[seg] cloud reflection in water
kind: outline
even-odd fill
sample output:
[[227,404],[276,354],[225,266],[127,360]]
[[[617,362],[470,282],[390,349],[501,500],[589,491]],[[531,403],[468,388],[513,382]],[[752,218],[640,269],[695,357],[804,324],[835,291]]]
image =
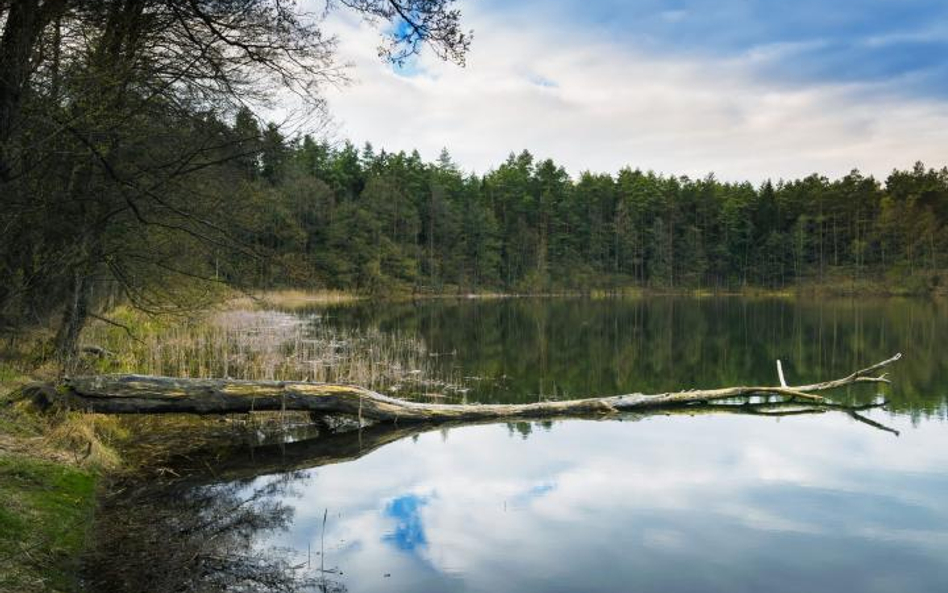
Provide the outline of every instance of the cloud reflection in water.
[[306,531],[328,506],[340,515],[330,527],[326,540],[359,542],[336,552],[350,591],[615,591],[832,591],[845,590],[910,591],[948,590],[944,559],[948,553],[948,511],[942,501],[948,482],[942,455],[948,445],[948,432],[940,421],[913,426],[906,417],[888,418],[881,412],[874,415],[904,431],[899,439],[838,414],[780,420],[743,417],[653,417],[637,422],[560,422],[549,431],[534,431],[527,440],[511,439],[503,424],[453,429],[446,441],[437,432],[394,443],[354,462],[320,468],[294,501],[298,518],[285,542],[296,546],[294,533]]

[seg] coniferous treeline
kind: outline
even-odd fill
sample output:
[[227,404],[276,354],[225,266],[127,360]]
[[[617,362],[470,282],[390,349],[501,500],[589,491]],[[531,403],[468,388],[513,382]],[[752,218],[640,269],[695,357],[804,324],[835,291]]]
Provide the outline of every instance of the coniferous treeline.
[[922,292],[935,288],[948,251],[948,169],[931,170],[919,163],[910,171],[893,171],[883,183],[856,170],[836,181],[815,174],[801,180],[761,184],[720,182],[711,175],[702,179],[664,176],[625,167],[615,175],[584,173],[575,180],[551,160],[538,160],[524,150],[482,176],[464,174],[444,151],[435,163],[424,162],[418,154],[376,152],[369,144],[360,151],[348,142],[337,149],[308,137],[287,143],[272,126],[262,133],[259,151],[249,160],[250,191],[255,192],[269,222],[251,240],[280,260],[283,266],[262,265],[253,282],[265,286],[311,284],[373,292],[396,289],[532,291],[628,287],[737,289],[743,287],[785,288],[796,284],[872,280],[885,282],[891,290]]

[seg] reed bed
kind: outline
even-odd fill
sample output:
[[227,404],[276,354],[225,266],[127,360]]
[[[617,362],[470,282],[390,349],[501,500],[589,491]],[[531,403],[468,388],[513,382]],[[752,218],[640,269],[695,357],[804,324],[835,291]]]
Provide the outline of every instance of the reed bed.
[[331,290],[306,290],[287,289],[266,291],[254,297],[271,307],[286,308],[298,308],[327,305],[346,304],[361,300],[360,296],[350,292]]
[[238,309],[215,313],[205,318],[172,322],[147,317],[131,310],[119,310],[113,315],[129,326],[130,332],[102,322],[93,323],[84,335],[84,346],[100,355],[90,361],[90,371],[133,373],[167,376],[261,380],[287,380],[357,384],[377,391],[409,398],[465,400],[466,390],[459,372],[438,364],[438,358],[430,354],[424,342],[415,336],[381,332],[376,329],[359,330],[331,326],[317,313],[293,313],[271,310]]

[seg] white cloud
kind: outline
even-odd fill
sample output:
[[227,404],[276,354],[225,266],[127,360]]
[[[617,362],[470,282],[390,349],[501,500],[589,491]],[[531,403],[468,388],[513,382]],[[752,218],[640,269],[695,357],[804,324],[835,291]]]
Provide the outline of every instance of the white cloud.
[[[933,478],[943,474],[944,427],[932,421],[914,429],[908,416],[886,418],[877,410],[869,415],[904,431],[899,439],[838,414],[784,418],[780,421],[738,416],[652,417],[637,423],[561,421],[549,431],[536,430],[527,440],[511,437],[503,424],[454,428],[446,442],[435,432],[391,444],[353,462],[317,468],[299,488],[300,497],[286,501],[296,508],[296,520],[288,534],[277,534],[274,543],[296,547],[299,561],[304,561],[308,541],[318,550],[324,509],[330,510],[326,538],[327,564],[342,569],[353,591],[425,590],[418,579],[435,579],[430,589],[518,590],[542,580],[566,584],[608,573],[648,583],[647,570],[662,580],[662,569],[688,561],[692,570],[714,569],[723,578],[737,578],[743,566],[770,559],[777,549],[787,570],[820,554],[817,537],[843,538],[857,560],[866,542],[891,542],[906,554],[942,558],[945,544],[943,500]],[[391,540],[399,520],[384,511],[391,501],[407,495],[426,501],[416,511],[426,544],[402,549]],[[448,588],[439,580],[459,576],[467,581]],[[929,526],[912,518],[926,516]]]
[[365,23],[337,12],[326,25],[340,36],[340,57],[352,61],[355,85],[340,89],[327,89],[330,110],[338,123],[338,136],[392,151],[417,149],[430,160],[445,146],[465,169],[483,172],[498,165],[511,152],[527,148],[537,156],[553,158],[574,174],[586,169],[613,172],[626,165],[668,173],[702,176],[710,171],[725,179],[793,178],[816,172],[832,176],[841,175],[855,167],[884,177],[893,167],[907,167],[920,158],[933,166],[948,163],[948,107],[933,100],[910,100],[896,95],[896,89],[854,85],[812,84],[797,87],[762,82],[754,73],[788,48],[752,52],[742,57],[717,60],[699,56],[668,58],[638,52],[595,38],[595,32],[560,28],[541,19],[529,21],[507,14],[502,19],[477,12],[474,4],[465,8],[465,23],[476,31],[467,68],[442,63],[428,53],[418,60],[418,71],[409,76],[398,74],[377,58],[378,32]]

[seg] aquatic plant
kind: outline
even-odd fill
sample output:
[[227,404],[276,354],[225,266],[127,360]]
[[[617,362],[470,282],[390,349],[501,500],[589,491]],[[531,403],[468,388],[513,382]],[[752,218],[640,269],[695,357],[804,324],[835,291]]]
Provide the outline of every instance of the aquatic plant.
[[356,384],[380,392],[397,393],[399,397],[437,399],[464,395],[461,377],[448,376],[434,361],[436,357],[418,336],[374,329],[340,328],[327,323],[321,313],[291,313],[268,309],[231,309],[196,319],[175,320],[151,318],[136,311],[121,309],[113,314],[126,328],[99,322],[92,324],[84,336],[84,347],[91,355],[87,370],[96,373],[126,373],[195,378],[223,378],[257,380],[283,380]]

